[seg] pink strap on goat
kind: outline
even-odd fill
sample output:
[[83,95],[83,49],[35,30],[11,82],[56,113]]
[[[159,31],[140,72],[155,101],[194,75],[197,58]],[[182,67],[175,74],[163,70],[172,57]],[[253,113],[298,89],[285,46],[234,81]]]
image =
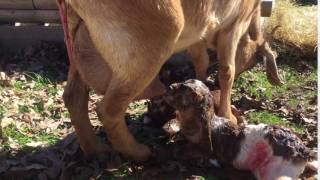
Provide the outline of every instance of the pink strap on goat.
[[72,42],[70,36],[68,27],[67,14],[67,9],[65,0],[56,0],[57,4],[58,4],[59,12],[64,33],[65,41],[67,47],[67,51],[69,59],[70,67],[71,69],[73,66],[73,56],[72,51],[73,53],[72,46]]

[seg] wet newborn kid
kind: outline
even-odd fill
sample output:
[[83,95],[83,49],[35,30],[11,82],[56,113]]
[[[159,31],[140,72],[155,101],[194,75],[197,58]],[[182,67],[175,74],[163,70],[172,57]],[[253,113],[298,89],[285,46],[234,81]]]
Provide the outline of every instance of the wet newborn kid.
[[262,124],[256,125],[248,125],[244,127],[239,126],[232,123],[227,119],[216,116],[214,112],[214,99],[211,92],[201,81],[195,80],[189,80],[182,83],[177,83],[170,86],[170,89],[165,97],[166,101],[177,110],[177,119],[180,124],[180,130],[187,140],[193,143],[200,144],[205,141],[211,146],[213,154],[221,164],[230,165],[240,170],[250,170],[258,180],[293,179],[297,179],[304,169],[307,163],[315,159],[315,153],[305,146],[301,140],[290,130],[282,127]]

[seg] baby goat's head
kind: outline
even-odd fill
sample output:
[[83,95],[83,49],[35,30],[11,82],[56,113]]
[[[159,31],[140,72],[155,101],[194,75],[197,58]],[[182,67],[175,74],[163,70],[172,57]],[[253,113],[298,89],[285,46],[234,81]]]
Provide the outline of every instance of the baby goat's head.
[[203,136],[208,133],[207,129],[208,125],[208,119],[211,119],[214,113],[213,108],[213,101],[212,96],[208,87],[198,80],[191,79],[182,83],[177,83],[170,85],[169,90],[165,96],[165,99],[169,105],[173,106],[177,111],[177,118],[180,123],[181,133],[191,142],[195,143],[199,143],[203,138],[209,136]]

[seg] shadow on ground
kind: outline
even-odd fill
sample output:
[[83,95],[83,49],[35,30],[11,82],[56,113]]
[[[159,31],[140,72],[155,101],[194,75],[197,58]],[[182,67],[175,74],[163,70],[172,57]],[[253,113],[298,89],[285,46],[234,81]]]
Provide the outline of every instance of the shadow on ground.
[[27,74],[32,79],[35,75],[39,75],[53,83],[61,83],[67,79],[68,61],[66,50],[64,43],[58,43],[48,42],[42,41],[37,45],[21,50],[17,52],[13,53],[0,52],[0,71],[6,72],[8,76],[9,76],[15,73],[22,74]]
[[[59,179],[63,180],[74,179],[202,179],[230,179],[247,180],[254,179],[251,173],[243,172],[228,168],[218,168],[214,167],[209,163],[207,158],[192,157],[190,156],[186,157],[185,154],[189,154],[192,149],[186,149],[186,144],[182,141],[174,143],[168,143],[158,144],[156,148],[158,153],[148,161],[144,163],[139,163],[126,160],[116,153],[111,150],[107,154],[107,161],[91,160],[87,160],[81,150],[75,134],[71,133],[57,143],[48,147],[42,148],[38,147],[24,151],[17,152],[16,156],[10,155],[6,156],[3,152],[0,158],[0,171],[1,179]],[[97,134],[107,144],[106,135],[100,127],[95,129]],[[157,132],[157,137],[164,140],[162,136],[157,131],[149,127],[141,127],[151,136],[151,131]],[[193,152],[194,156],[197,151]],[[144,137],[148,139],[152,137]]]

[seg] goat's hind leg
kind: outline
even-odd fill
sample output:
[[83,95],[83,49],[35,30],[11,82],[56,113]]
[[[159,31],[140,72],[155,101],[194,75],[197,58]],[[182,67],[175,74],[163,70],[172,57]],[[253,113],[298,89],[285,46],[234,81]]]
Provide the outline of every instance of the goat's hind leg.
[[67,84],[64,90],[63,98],[65,105],[69,112],[71,117],[71,121],[74,127],[79,140],[81,149],[82,149],[87,157],[92,157],[101,155],[109,149],[107,145],[102,144],[94,133],[89,119],[88,112],[89,89],[87,85],[83,82],[77,69],[75,63],[77,59],[72,59],[76,55],[77,58],[82,58],[73,51],[73,45],[79,45],[78,41],[74,42],[79,25],[81,21],[80,17],[76,14],[70,6],[66,6],[64,0],[57,0],[61,15],[65,33],[66,42],[70,63],[68,78]]
[[[148,147],[142,144],[137,143],[133,136],[129,131],[124,119],[124,115],[129,103],[145,89],[157,75],[161,67],[169,56],[171,52],[166,47],[171,47],[174,40],[169,39],[161,44],[165,45],[161,48],[157,47],[153,43],[145,44],[145,47],[148,46],[148,50],[139,49],[137,54],[129,59],[123,56],[122,61],[116,61],[120,63],[122,62],[126,64],[121,64],[119,66],[131,68],[118,68],[117,71],[113,71],[112,78],[103,99],[97,108],[97,112],[106,130],[108,138],[111,142],[114,149],[124,155],[139,161],[146,160],[151,154],[151,153]],[[157,51],[152,51],[152,49],[157,49]]]
[[[133,2],[125,1],[102,1],[96,2],[106,9],[104,13],[98,13],[100,9],[99,5],[92,6],[89,1],[69,1],[86,25],[93,43],[100,54],[110,68],[112,73],[110,83],[105,86],[106,90],[102,101],[97,108],[97,112],[106,130],[107,135],[112,144],[112,147],[119,152],[136,160],[144,161],[152,154],[147,146],[137,143],[132,135],[129,131],[124,119],[125,112],[130,102],[142,92],[151,82],[155,78],[164,62],[172,53],[174,46],[183,28],[183,12],[180,4],[172,1],[164,1],[156,5],[148,1],[143,2],[137,1]],[[129,4],[130,13],[123,13],[123,8],[118,5]],[[132,20],[131,16],[135,16]],[[152,26],[148,23],[152,23]]]
[[[113,149],[121,153],[126,156],[135,159],[133,160],[143,161],[147,159],[151,154],[151,153],[148,147],[142,144],[137,143],[132,134],[130,133],[128,128],[124,119],[124,115],[127,108],[130,102],[142,92],[157,74],[161,66],[165,60],[169,56],[165,56],[167,57],[160,60],[160,58],[158,63],[147,68],[142,65],[138,66],[133,65],[133,63],[142,64],[142,62],[133,61],[127,66],[132,68],[130,69],[118,69],[117,76],[113,75],[110,83],[102,101],[98,105],[97,109],[97,113],[105,128],[109,140],[111,141]],[[120,76],[126,72],[128,78]],[[131,61],[127,61],[128,63]]]
[[[92,126],[89,119],[88,112],[89,88],[85,85],[80,76],[78,72],[72,68],[69,72],[67,85],[66,85],[63,96],[64,102],[70,114],[71,120],[74,127],[80,143],[81,148],[84,152],[87,157],[93,157],[97,156],[102,155],[108,150],[109,150],[108,146],[100,142],[98,138],[94,133]],[[95,158],[101,158],[100,156]]]

